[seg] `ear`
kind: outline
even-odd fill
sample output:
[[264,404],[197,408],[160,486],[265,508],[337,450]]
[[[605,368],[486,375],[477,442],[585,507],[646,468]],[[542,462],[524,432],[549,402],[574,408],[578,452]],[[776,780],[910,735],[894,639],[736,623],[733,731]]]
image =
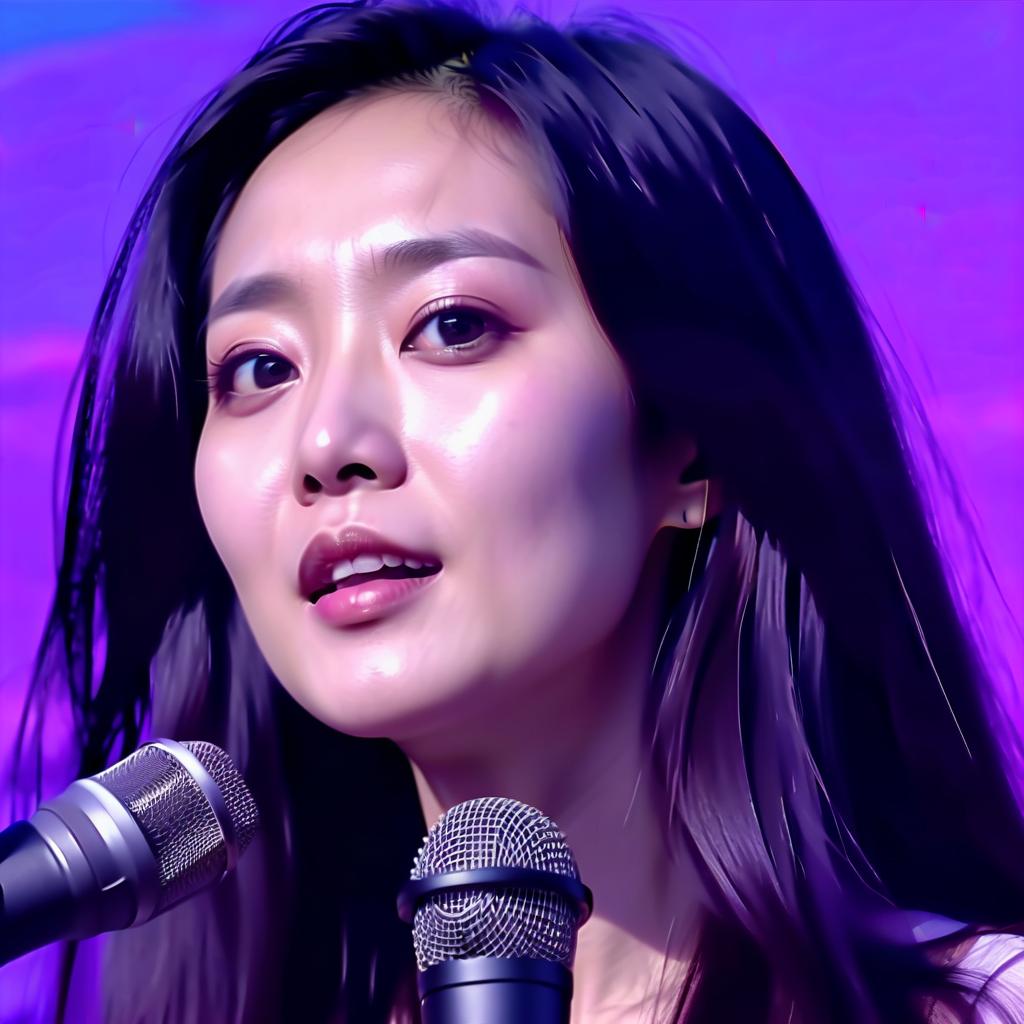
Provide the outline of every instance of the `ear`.
[[720,482],[708,476],[705,465],[693,446],[689,445],[686,453],[687,457],[676,481],[668,490],[667,498],[659,528],[666,526],[684,529],[699,529],[710,519],[718,515],[722,507],[722,491]]

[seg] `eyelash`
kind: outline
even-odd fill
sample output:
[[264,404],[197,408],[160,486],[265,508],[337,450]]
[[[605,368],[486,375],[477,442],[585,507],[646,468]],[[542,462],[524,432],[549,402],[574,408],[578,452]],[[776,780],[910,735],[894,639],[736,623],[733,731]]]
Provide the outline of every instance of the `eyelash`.
[[[475,350],[493,342],[504,340],[515,331],[512,327],[495,314],[466,302],[458,297],[448,297],[432,301],[409,333],[408,338],[417,337],[430,321],[442,313],[450,311],[478,315],[495,329],[486,331],[485,335],[492,335],[492,342],[483,337],[474,341],[452,345],[432,351],[443,359],[456,358],[443,354],[449,352],[462,353]],[[210,371],[206,378],[208,392],[219,401],[231,393],[229,386],[238,367],[248,360],[265,355],[284,361],[284,357],[270,351],[255,349],[247,349],[229,356],[220,362],[210,361]],[[404,340],[400,351],[404,351],[406,344]]]

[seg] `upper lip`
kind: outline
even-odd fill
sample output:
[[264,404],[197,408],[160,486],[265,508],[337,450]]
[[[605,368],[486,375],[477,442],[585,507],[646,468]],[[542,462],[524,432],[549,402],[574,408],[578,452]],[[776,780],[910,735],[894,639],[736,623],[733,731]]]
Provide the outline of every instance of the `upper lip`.
[[332,570],[342,559],[353,559],[358,555],[368,553],[396,555],[404,559],[409,558],[416,559],[426,564],[440,564],[440,559],[432,553],[400,544],[367,527],[349,524],[336,531],[326,530],[318,533],[306,547],[301,558],[299,568],[299,589],[304,597],[311,600],[314,592],[332,585]]

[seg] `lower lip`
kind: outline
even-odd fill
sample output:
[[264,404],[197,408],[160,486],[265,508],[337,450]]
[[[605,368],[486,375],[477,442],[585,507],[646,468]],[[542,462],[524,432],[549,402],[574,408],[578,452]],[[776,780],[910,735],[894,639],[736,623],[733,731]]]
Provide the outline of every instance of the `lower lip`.
[[327,624],[338,627],[352,625],[370,621],[403,607],[422,593],[444,570],[440,570],[431,576],[402,579],[380,579],[337,590],[322,597],[311,607],[314,613]]

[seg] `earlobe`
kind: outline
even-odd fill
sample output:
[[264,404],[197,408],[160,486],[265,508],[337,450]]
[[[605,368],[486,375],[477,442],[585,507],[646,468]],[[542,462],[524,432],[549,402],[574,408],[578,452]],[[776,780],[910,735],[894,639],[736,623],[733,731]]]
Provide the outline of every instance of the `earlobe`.
[[[667,526],[679,529],[699,529],[720,513],[722,504],[720,483],[705,462],[692,438],[686,438],[681,448],[677,447],[670,457],[669,467],[663,464],[664,469],[672,474],[670,479],[666,481],[668,491],[663,491],[662,519],[659,528]],[[681,463],[685,468],[680,472],[678,468]]]
[[679,484],[674,490],[674,499],[666,512],[662,525],[683,529],[699,529],[720,512],[720,489],[715,480],[703,479]]
[[712,513],[710,509],[711,486],[709,480],[705,479],[687,484],[684,489],[685,493],[680,495],[681,499],[681,527],[686,528],[698,528],[704,525]]

